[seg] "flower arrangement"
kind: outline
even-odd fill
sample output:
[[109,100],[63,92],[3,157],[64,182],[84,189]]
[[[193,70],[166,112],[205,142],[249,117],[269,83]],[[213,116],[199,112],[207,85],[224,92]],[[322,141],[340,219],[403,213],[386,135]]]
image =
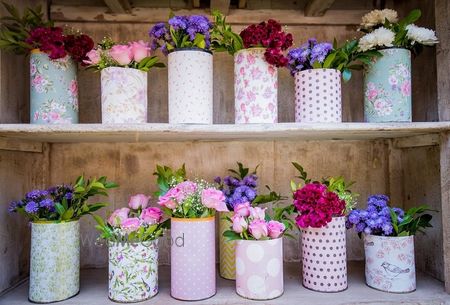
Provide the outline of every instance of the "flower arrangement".
[[213,26],[207,17],[202,15],[192,15],[190,16],[172,16],[167,23],[161,22],[156,24],[149,30],[149,34],[151,41],[151,49],[154,50],[160,48],[165,55],[177,49],[186,48],[197,48],[207,50],[210,48],[210,33]]
[[60,185],[41,190],[39,189],[33,190],[27,193],[23,199],[11,202],[8,209],[10,213],[18,213],[23,215],[32,221],[50,221],[57,222],[74,220],[78,219],[84,215],[89,214],[107,205],[106,203],[87,204],[87,200],[91,197],[97,195],[107,196],[107,190],[119,186],[113,182],[108,182],[106,177],[100,177],[99,179],[85,180],[84,176],[80,176],[73,185]]
[[360,30],[366,33],[359,41],[359,49],[363,51],[381,49],[395,47],[410,49],[417,54],[421,51],[422,46],[429,46],[439,43],[434,31],[423,27],[419,27],[414,24],[421,16],[421,11],[417,9],[411,11],[408,16],[401,20],[398,19],[398,13],[394,10],[388,8],[383,10],[374,10],[363,16]]
[[100,217],[94,214],[94,217],[98,224],[96,227],[101,233],[100,238],[114,242],[142,242],[154,240],[163,235],[164,229],[168,228],[168,219],[163,220],[163,212],[157,207],[148,207],[150,197],[143,194],[138,194],[131,197],[128,204],[128,207],[119,208],[114,211],[106,222]]
[[430,210],[428,206],[424,205],[412,208],[405,212],[403,209],[396,207],[390,207],[389,202],[389,197],[385,195],[372,195],[367,199],[367,209],[355,209],[349,213],[346,223],[348,228],[354,227],[360,238],[362,233],[367,234],[381,236],[407,236],[414,235],[418,232],[423,232],[424,229],[432,226],[430,222],[432,218],[431,214],[425,213]]
[[104,38],[98,45],[96,49],[92,49],[86,54],[87,59],[83,61],[84,64],[93,69],[100,70],[110,67],[121,67],[137,69],[142,71],[147,72],[153,67],[164,67],[165,65],[159,61],[159,59],[155,56],[151,56],[149,44],[141,40],[120,44],[116,43],[110,38]]

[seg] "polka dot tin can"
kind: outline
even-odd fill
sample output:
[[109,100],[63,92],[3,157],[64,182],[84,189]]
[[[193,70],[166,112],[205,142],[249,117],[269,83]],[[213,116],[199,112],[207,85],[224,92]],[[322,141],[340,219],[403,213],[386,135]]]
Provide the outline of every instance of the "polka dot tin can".
[[295,121],[301,123],[335,123],[342,122],[341,82],[341,75],[340,71],[333,69],[311,69],[298,72],[295,75]]
[[331,222],[324,227],[320,228],[305,228],[301,230],[302,236],[302,260],[303,266],[302,270],[303,278],[303,285],[307,288],[315,291],[324,292],[338,292],[347,289],[347,271],[346,248],[346,236],[345,217],[334,217]]
[[236,291],[238,295],[244,298],[255,300],[268,300],[276,298],[282,295],[284,291],[283,270],[283,246],[282,238],[270,240],[238,240],[236,244]]
[[206,299],[215,295],[216,291],[215,226],[215,216],[206,218],[171,218],[171,296],[176,299],[187,301],[194,301]]

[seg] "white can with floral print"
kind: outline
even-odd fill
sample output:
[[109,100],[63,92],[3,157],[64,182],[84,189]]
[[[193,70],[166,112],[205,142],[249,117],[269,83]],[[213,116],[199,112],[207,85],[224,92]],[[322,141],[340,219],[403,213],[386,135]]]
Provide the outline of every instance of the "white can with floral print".
[[109,242],[109,298],[114,301],[125,303],[137,302],[146,300],[154,296],[158,293],[158,240],[148,241],[135,243],[121,242]]
[[365,263],[365,275],[367,285],[373,288],[387,292],[404,293],[411,292],[416,290],[415,257],[414,252],[414,236],[390,237],[384,236],[364,235]]
[[102,112],[102,122],[107,124],[112,123],[147,123],[147,73],[138,69],[118,67],[109,67],[101,70],[101,90]]
[[264,56],[265,48],[251,48],[238,51],[234,57],[234,79],[235,101],[235,123],[278,123],[278,118],[277,96],[278,80],[277,68],[266,61]]

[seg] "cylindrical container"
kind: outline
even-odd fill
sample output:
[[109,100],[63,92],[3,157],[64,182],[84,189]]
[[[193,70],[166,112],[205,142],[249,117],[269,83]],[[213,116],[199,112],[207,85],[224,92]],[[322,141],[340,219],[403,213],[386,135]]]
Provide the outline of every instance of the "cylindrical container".
[[201,49],[194,48],[190,49],[178,49],[168,54],[168,101],[169,123],[172,124],[186,123],[209,124],[213,124],[213,56],[211,52]]
[[339,70],[333,69],[310,69],[295,73],[295,122],[314,123],[342,122],[341,82],[341,74]]
[[235,280],[235,271],[236,273],[235,264],[235,255],[236,241],[234,240],[230,241],[222,235],[225,231],[230,230],[231,224],[225,217],[231,218],[234,213],[232,212],[220,212],[219,217],[219,271],[221,277],[231,280]]
[[238,240],[236,247],[236,290],[237,294],[247,299],[260,300],[267,300],[276,298],[282,295],[284,290],[283,273],[283,255],[282,238],[271,240]]
[[109,243],[109,298],[114,301],[123,303],[127,303],[143,301],[152,297],[158,293],[158,240],[135,243],[121,243],[113,242]]
[[372,63],[365,68],[364,87],[364,114],[366,122],[412,122],[411,83],[411,53],[409,50],[400,48],[386,49],[380,51],[384,56],[374,59]]
[[216,292],[216,272],[215,249],[215,216],[204,218],[171,218],[171,296],[176,299],[189,301],[202,300],[212,297]]
[[347,272],[346,249],[346,236],[345,217],[334,217],[331,222],[324,227],[320,228],[309,228],[301,229],[302,233],[302,260],[303,266],[302,270],[303,278],[303,285],[307,288],[315,291],[326,292],[338,292],[347,289]]
[[31,51],[30,58],[30,123],[35,124],[63,124],[78,123],[78,109],[79,111],[78,98],[77,66],[70,56],[53,60],[45,53],[36,49]]
[[71,221],[67,222],[56,223],[46,222],[33,222],[31,225],[31,238],[30,271],[29,300],[38,303],[49,303],[64,300],[76,295],[79,291],[80,253],[80,244],[79,221]]
[[147,123],[147,73],[138,69],[118,67],[109,67],[101,70],[101,97],[102,107],[102,123]]
[[404,293],[416,291],[415,257],[414,252],[414,236],[391,237],[368,235],[364,235],[365,261],[365,275],[367,285],[373,288],[387,292]]
[[264,55],[266,48],[251,48],[238,51],[234,56],[234,79],[235,101],[235,123],[278,123],[278,103],[277,99],[278,79],[277,67],[266,62]]

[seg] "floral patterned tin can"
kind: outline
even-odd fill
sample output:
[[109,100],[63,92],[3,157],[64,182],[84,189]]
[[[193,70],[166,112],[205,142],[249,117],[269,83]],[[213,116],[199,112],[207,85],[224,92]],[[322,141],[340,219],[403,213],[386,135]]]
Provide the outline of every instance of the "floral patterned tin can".
[[77,65],[69,56],[59,59],[53,60],[45,53],[36,49],[31,51],[30,58],[30,124],[63,124],[78,123],[79,119],[78,90],[77,73]]
[[109,67],[101,70],[101,91],[102,113],[102,122],[107,124],[124,123],[147,123],[147,73],[138,69],[118,67]]
[[365,263],[365,275],[367,285],[373,288],[387,292],[404,293],[412,292],[416,290],[415,257],[414,252],[414,236],[392,237],[368,235],[364,235]]
[[231,280],[235,280],[235,271],[236,273],[235,264],[235,255],[236,241],[230,241],[226,239],[223,235],[224,232],[230,229],[231,223],[225,217],[231,218],[234,213],[232,212],[220,212],[219,215],[219,273],[221,277]]
[[204,218],[171,218],[171,296],[176,299],[187,301],[195,301],[210,298],[216,294],[216,271],[215,248],[215,216]]
[[79,292],[80,252],[80,244],[79,221],[71,221],[67,222],[56,223],[46,222],[31,222],[31,229],[30,275],[29,286],[29,301],[39,303],[50,303],[64,300],[74,296]]
[[234,57],[234,79],[235,101],[235,123],[278,123],[278,103],[277,99],[278,77],[278,73],[277,68],[266,61],[264,56],[265,48],[251,48],[238,51]]
[[303,285],[307,288],[315,291],[326,292],[338,292],[347,289],[347,271],[346,248],[346,234],[345,217],[334,217],[325,227],[319,228],[311,228],[301,229],[302,235],[302,260],[303,266],[302,270],[303,278]]
[[341,82],[341,74],[339,70],[331,69],[311,69],[303,71],[297,72],[295,76],[295,121],[301,123],[335,123],[342,122]]
[[374,59],[372,63],[365,68],[364,87],[364,114],[366,122],[412,122],[411,83],[411,54],[410,50],[399,48],[379,50],[384,56]]
[[169,123],[172,124],[186,123],[209,124],[213,124],[213,56],[211,52],[194,48],[188,48],[184,49],[178,49],[168,54],[168,101]]
[[158,293],[158,240],[135,243],[123,243],[113,242],[109,243],[109,298],[114,301],[123,303],[127,303],[143,301],[149,299]]
[[282,238],[270,240],[237,240],[236,251],[236,290],[237,294],[247,299],[260,300],[268,300],[276,298],[282,295],[284,291],[283,270],[283,246]]

